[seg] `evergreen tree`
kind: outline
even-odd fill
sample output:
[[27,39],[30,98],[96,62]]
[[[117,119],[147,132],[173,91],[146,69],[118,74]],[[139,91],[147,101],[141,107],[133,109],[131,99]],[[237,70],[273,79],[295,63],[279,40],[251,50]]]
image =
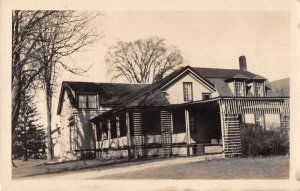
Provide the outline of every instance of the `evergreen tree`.
[[34,158],[38,159],[45,158],[46,154],[45,149],[45,133],[41,126],[38,122],[38,114],[36,104],[32,100],[33,95],[28,95],[29,93],[27,92],[27,96],[23,95],[22,98],[20,110],[20,114],[18,119],[18,123],[12,137],[12,154],[14,159],[19,159],[28,160],[28,158]]

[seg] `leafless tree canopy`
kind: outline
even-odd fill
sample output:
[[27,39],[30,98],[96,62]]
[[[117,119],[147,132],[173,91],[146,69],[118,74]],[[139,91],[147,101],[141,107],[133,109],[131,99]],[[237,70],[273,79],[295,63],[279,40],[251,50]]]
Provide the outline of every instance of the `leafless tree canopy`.
[[40,87],[45,91],[48,123],[48,138],[47,142],[51,145],[50,137],[51,133],[52,96],[57,84],[57,77],[61,68],[76,74],[84,72],[84,70],[77,68],[72,68],[61,61],[62,57],[70,55],[80,50],[96,41],[100,36],[98,32],[95,28],[90,26],[91,21],[100,14],[86,12],[64,11],[17,11],[12,12],[12,29],[13,33],[12,38],[12,105],[13,110],[12,115],[12,128],[15,128],[19,113],[21,100],[20,97],[25,90],[29,87],[36,89]]
[[115,80],[124,77],[131,83],[145,83],[152,82],[156,80],[164,75],[180,66],[183,62],[183,58],[180,51],[175,47],[167,46],[165,40],[158,37],[154,37],[148,39],[133,41],[135,42],[125,42],[119,41],[116,45],[111,47],[107,53],[106,57],[106,61],[108,68],[108,74],[112,74],[112,80]]

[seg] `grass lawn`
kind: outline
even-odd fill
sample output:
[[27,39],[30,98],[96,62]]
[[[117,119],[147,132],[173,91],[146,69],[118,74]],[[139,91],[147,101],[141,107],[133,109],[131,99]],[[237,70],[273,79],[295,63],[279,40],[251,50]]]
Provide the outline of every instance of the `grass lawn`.
[[105,159],[83,160],[79,160],[66,162],[55,164],[45,164],[48,160],[41,160],[31,159],[27,161],[18,160],[14,160],[15,165],[16,163],[17,168],[12,166],[12,178],[31,177],[42,175],[47,175],[47,174],[55,176],[56,174],[63,173],[71,173],[87,171],[97,171],[122,167],[136,166],[137,165],[150,163],[154,161],[161,161],[170,160],[170,158],[160,158],[152,159],[154,158],[139,160],[133,160],[129,161],[125,158],[123,159]]
[[111,166],[113,164],[117,164],[126,162],[126,160],[125,159],[121,160],[122,159],[116,160],[97,159],[93,160],[81,160],[65,162],[66,163],[55,164],[49,165],[51,164],[44,164],[48,161],[46,160],[39,160],[31,159],[27,161],[17,160],[14,161],[17,167],[12,167],[12,178],[16,178],[30,176],[40,175],[47,174],[51,174],[67,172],[71,172],[85,169],[98,168],[107,166]]
[[289,179],[289,156],[279,156],[277,157],[253,158],[231,158],[197,162],[187,163],[188,164],[173,165],[162,167],[152,168],[148,170],[142,170],[129,173],[121,173],[108,176],[103,176],[98,178],[105,179]]
[[[180,158],[174,157],[170,158],[150,159],[128,161],[125,159],[112,160],[100,159],[68,162],[54,165],[45,164],[46,160],[30,160],[25,162],[21,161],[15,161],[18,168],[12,167],[12,174],[13,178],[29,177],[33,178],[38,177],[55,177],[58,175],[67,175],[69,178],[76,177],[80,179],[289,179],[289,156],[278,156],[277,157],[251,158],[233,158],[204,160],[200,161],[199,159],[191,157],[191,158],[186,157]],[[120,170],[125,168],[130,169],[130,171],[121,173]],[[108,170],[116,170],[111,174],[104,174]],[[183,163],[171,163],[175,160],[180,161],[186,161]]]

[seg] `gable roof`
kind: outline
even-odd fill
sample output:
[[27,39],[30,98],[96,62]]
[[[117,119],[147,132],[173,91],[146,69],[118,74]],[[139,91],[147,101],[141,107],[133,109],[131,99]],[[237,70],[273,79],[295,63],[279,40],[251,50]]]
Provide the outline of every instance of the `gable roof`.
[[[234,96],[230,89],[228,85],[225,81],[228,79],[236,79],[236,78],[248,80],[255,79],[267,79],[255,74],[250,72],[237,69],[228,69],[206,68],[202,68],[186,66],[187,67],[182,67],[178,69],[164,78],[159,81],[149,85],[143,88],[136,93],[131,96],[125,104],[121,106],[116,108],[116,110],[124,107],[136,106],[145,105],[136,100],[143,100],[144,103],[151,102],[153,101],[149,98],[148,94],[165,86],[172,80],[177,77],[189,71],[198,75],[200,79],[210,87],[218,91],[221,96]],[[164,95],[162,91],[160,95],[155,98],[159,100],[157,106],[163,106],[168,105],[167,99],[163,99]]]
[[65,92],[67,93],[72,105],[76,104],[75,93],[88,93],[93,92],[101,95],[99,98],[101,105],[117,106],[112,111],[116,111],[126,107],[149,106],[166,106],[170,104],[161,89],[165,87],[175,79],[175,80],[189,72],[204,83],[207,87],[217,91],[222,96],[233,96],[233,95],[226,81],[229,79],[236,79],[236,78],[248,80],[266,80],[265,78],[250,72],[237,69],[228,69],[206,68],[202,68],[186,66],[179,68],[162,79],[151,84],[137,84],[115,83],[104,83],[82,82],[75,82],[67,81],[63,82],[57,114],[60,114],[62,100]]
[[194,71],[195,71],[200,75],[204,77],[213,84],[218,91],[221,96],[233,96],[230,90],[226,81],[229,81],[233,79],[243,79],[248,81],[257,80],[261,80],[266,81],[266,84],[265,84],[268,89],[272,89],[271,88],[267,79],[261,76],[248,71],[244,71],[239,69],[229,69],[209,68],[203,68],[193,67]]
[[[208,80],[201,76],[201,74],[196,73],[193,68],[189,66],[185,66],[178,69],[168,75],[162,79],[147,86],[141,89],[134,94],[131,95],[133,96],[128,97],[128,101],[124,104],[120,106],[115,109],[116,110],[120,109],[124,107],[130,107],[143,105],[146,106],[164,106],[169,105],[169,101],[165,98],[165,94],[159,89],[161,88],[168,84],[169,82],[175,78],[179,77],[189,72],[194,72],[198,77],[200,79],[209,87],[214,90],[215,90],[214,85]],[[151,100],[153,96],[148,95],[154,92],[155,92],[157,96],[155,98],[158,100],[154,102]],[[143,102],[143,103],[137,101],[139,100]],[[149,103],[150,105],[146,104]]]
[[199,74],[206,78],[213,78],[228,79],[233,78],[236,74],[241,75],[250,79],[256,77],[254,76],[258,76],[257,75],[248,71],[245,71],[237,69],[228,69],[210,68],[203,68],[193,67],[194,70]]
[[[193,67],[194,70],[201,75],[206,78],[215,78],[226,79],[230,79],[236,76],[236,75],[245,77],[249,79],[253,79],[255,77],[260,75],[255,74],[251,72],[237,69],[229,69],[211,68],[201,68]],[[266,79],[265,77],[264,79]]]
[[58,107],[57,114],[60,114],[62,105],[62,100],[65,92],[66,92],[70,101],[71,105],[75,106],[76,102],[75,94],[78,93],[92,93],[101,94],[101,96],[99,96],[99,100],[101,104],[101,105],[105,105],[114,106],[124,104],[128,97],[144,87],[148,85],[149,84],[138,84],[116,83],[102,83],[86,82],[82,82],[64,81],[62,84],[61,94],[59,99],[59,103]]
[[232,97],[233,95],[232,91],[231,90],[228,85],[228,84],[224,79],[216,78],[210,78],[208,79],[212,84],[213,82],[214,86],[218,92],[220,96],[228,96]]

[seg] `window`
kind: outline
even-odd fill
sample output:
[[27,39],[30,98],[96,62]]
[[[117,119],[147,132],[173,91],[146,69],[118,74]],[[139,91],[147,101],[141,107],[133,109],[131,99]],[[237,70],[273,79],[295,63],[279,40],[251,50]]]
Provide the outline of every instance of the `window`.
[[97,108],[97,96],[95,95],[78,95],[78,104],[79,108]]
[[255,124],[261,126],[263,130],[265,128],[265,124],[264,115],[262,114],[256,113],[255,116]]
[[202,100],[207,100],[211,99],[211,93],[202,93]]
[[265,114],[265,130],[269,131],[273,131],[280,130],[280,114]]
[[261,82],[255,82],[255,96],[258,97],[263,97],[264,96],[264,92],[263,83]]
[[236,96],[239,97],[244,96],[244,92],[245,94],[244,89],[244,82],[235,82],[235,88]]
[[192,83],[190,82],[184,82],[183,84],[184,100],[185,101],[191,101],[193,100],[192,91]]

